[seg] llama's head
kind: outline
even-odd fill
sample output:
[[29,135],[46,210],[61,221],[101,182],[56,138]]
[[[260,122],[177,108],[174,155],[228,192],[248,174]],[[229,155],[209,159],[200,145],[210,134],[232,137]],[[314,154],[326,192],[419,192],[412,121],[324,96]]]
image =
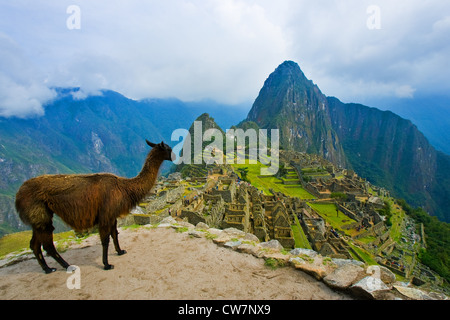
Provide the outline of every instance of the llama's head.
[[163,142],[156,144],[152,143],[147,140],[146,141],[146,142],[150,147],[155,148],[160,152],[163,154],[163,158],[164,160],[173,161],[176,157],[176,155],[172,152],[172,148]]

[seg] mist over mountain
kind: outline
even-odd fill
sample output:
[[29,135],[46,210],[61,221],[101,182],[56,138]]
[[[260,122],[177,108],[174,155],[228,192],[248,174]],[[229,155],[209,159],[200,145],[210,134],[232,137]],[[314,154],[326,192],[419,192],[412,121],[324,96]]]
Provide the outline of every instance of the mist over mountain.
[[446,209],[450,203],[449,173],[450,156],[437,152],[415,125],[390,111],[384,111],[358,104],[345,104],[336,98],[323,95],[318,87],[305,77],[297,63],[285,60],[266,80],[248,115],[246,120],[255,122],[262,128],[280,128],[280,144],[283,148],[318,154],[338,165],[354,169],[358,174],[376,184],[391,189],[396,197],[404,198],[416,206],[422,206],[429,212],[443,220],[450,221],[450,215]]

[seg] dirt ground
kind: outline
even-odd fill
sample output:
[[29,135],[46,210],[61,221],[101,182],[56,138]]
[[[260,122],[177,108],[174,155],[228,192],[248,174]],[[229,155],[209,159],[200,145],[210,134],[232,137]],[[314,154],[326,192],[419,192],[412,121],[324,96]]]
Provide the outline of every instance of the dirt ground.
[[[113,270],[105,271],[101,262],[101,246],[98,236],[89,237],[79,248],[72,248],[61,254],[66,261],[80,268],[74,273],[68,273],[50,257],[45,258],[50,267],[57,267],[57,271],[51,274],[44,274],[35,259],[26,260],[7,267],[0,268],[0,299],[83,299],[116,299],[120,300],[139,299],[178,300],[182,299],[197,300],[211,299],[238,300],[328,300],[351,299],[347,295],[332,290],[322,283],[302,272],[290,267],[280,268],[273,270],[263,264],[265,260],[218,246],[208,239],[191,237],[186,233],[179,233],[172,229],[162,228],[147,229],[146,228],[120,230],[119,240],[122,248],[128,253],[118,257],[111,242],[109,250],[109,262],[115,266]],[[74,288],[78,284],[80,288]]]

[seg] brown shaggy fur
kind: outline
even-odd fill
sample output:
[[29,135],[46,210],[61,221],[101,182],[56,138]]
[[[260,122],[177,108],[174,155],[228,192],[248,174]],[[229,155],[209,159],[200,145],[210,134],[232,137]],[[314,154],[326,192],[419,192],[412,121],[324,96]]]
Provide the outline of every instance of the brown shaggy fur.
[[16,195],[16,208],[22,221],[27,224],[32,226],[33,234],[30,245],[40,265],[47,274],[56,270],[48,267],[42,255],[41,246],[59,263],[65,268],[69,266],[56,251],[53,244],[53,231],[52,218],[54,213],[75,230],[86,230],[98,224],[103,250],[103,261],[105,269],[112,269],[112,265],[108,264],[107,253],[110,234],[113,239],[115,248],[119,255],[127,252],[120,249],[117,237],[117,218],[128,214],[151,189],[155,183],[160,166],[164,160],[172,160],[172,149],[162,142],[158,144],[147,142],[153,148],[148,154],[141,172],[135,178],[129,179],[115,176],[107,173],[83,175],[45,175],[30,179],[22,185]]

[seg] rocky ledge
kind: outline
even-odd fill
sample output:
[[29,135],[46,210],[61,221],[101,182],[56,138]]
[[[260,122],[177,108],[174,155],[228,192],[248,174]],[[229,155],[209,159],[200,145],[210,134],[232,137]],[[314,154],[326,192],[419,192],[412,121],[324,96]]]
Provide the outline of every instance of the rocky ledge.
[[382,266],[371,266],[357,260],[337,259],[323,256],[311,249],[296,248],[287,252],[277,240],[273,240],[261,243],[255,235],[233,228],[222,229],[210,228],[207,224],[200,222],[196,226],[184,221],[178,221],[168,216],[157,227],[168,227],[176,229],[180,232],[188,232],[189,236],[208,238],[218,245],[243,253],[250,254],[256,257],[266,260],[267,264],[274,267],[283,266],[291,267],[304,272],[323,282],[331,288],[348,293],[357,298],[364,299],[387,300],[447,300],[448,296],[437,292],[427,292],[417,288],[409,283],[397,282],[394,274],[388,269]]
[[[373,266],[367,265],[360,261],[347,259],[340,259],[325,257],[310,249],[296,248],[287,252],[277,239],[262,243],[254,234],[244,232],[235,228],[220,229],[210,228],[207,224],[200,222],[195,226],[187,222],[176,220],[171,217],[167,217],[158,224],[145,226],[161,228],[172,228],[179,232],[187,232],[191,237],[211,239],[215,244],[241,253],[248,254],[265,260],[267,265],[273,267],[292,267],[308,274],[335,290],[343,291],[359,299],[390,300],[449,300],[445,294],[436,292],[427,292],[416,287],[409,283],[400,282],[396,281],[395,275],[388,269],[382,266]],[[33,255],[28,250],[22,254],[12,253],[0,261],[0,268],[25,260],[32,259]],[[81,243],[75,243],[68,246],[72,248],[88,247],[97,243],[97,237],[88,237]]]

